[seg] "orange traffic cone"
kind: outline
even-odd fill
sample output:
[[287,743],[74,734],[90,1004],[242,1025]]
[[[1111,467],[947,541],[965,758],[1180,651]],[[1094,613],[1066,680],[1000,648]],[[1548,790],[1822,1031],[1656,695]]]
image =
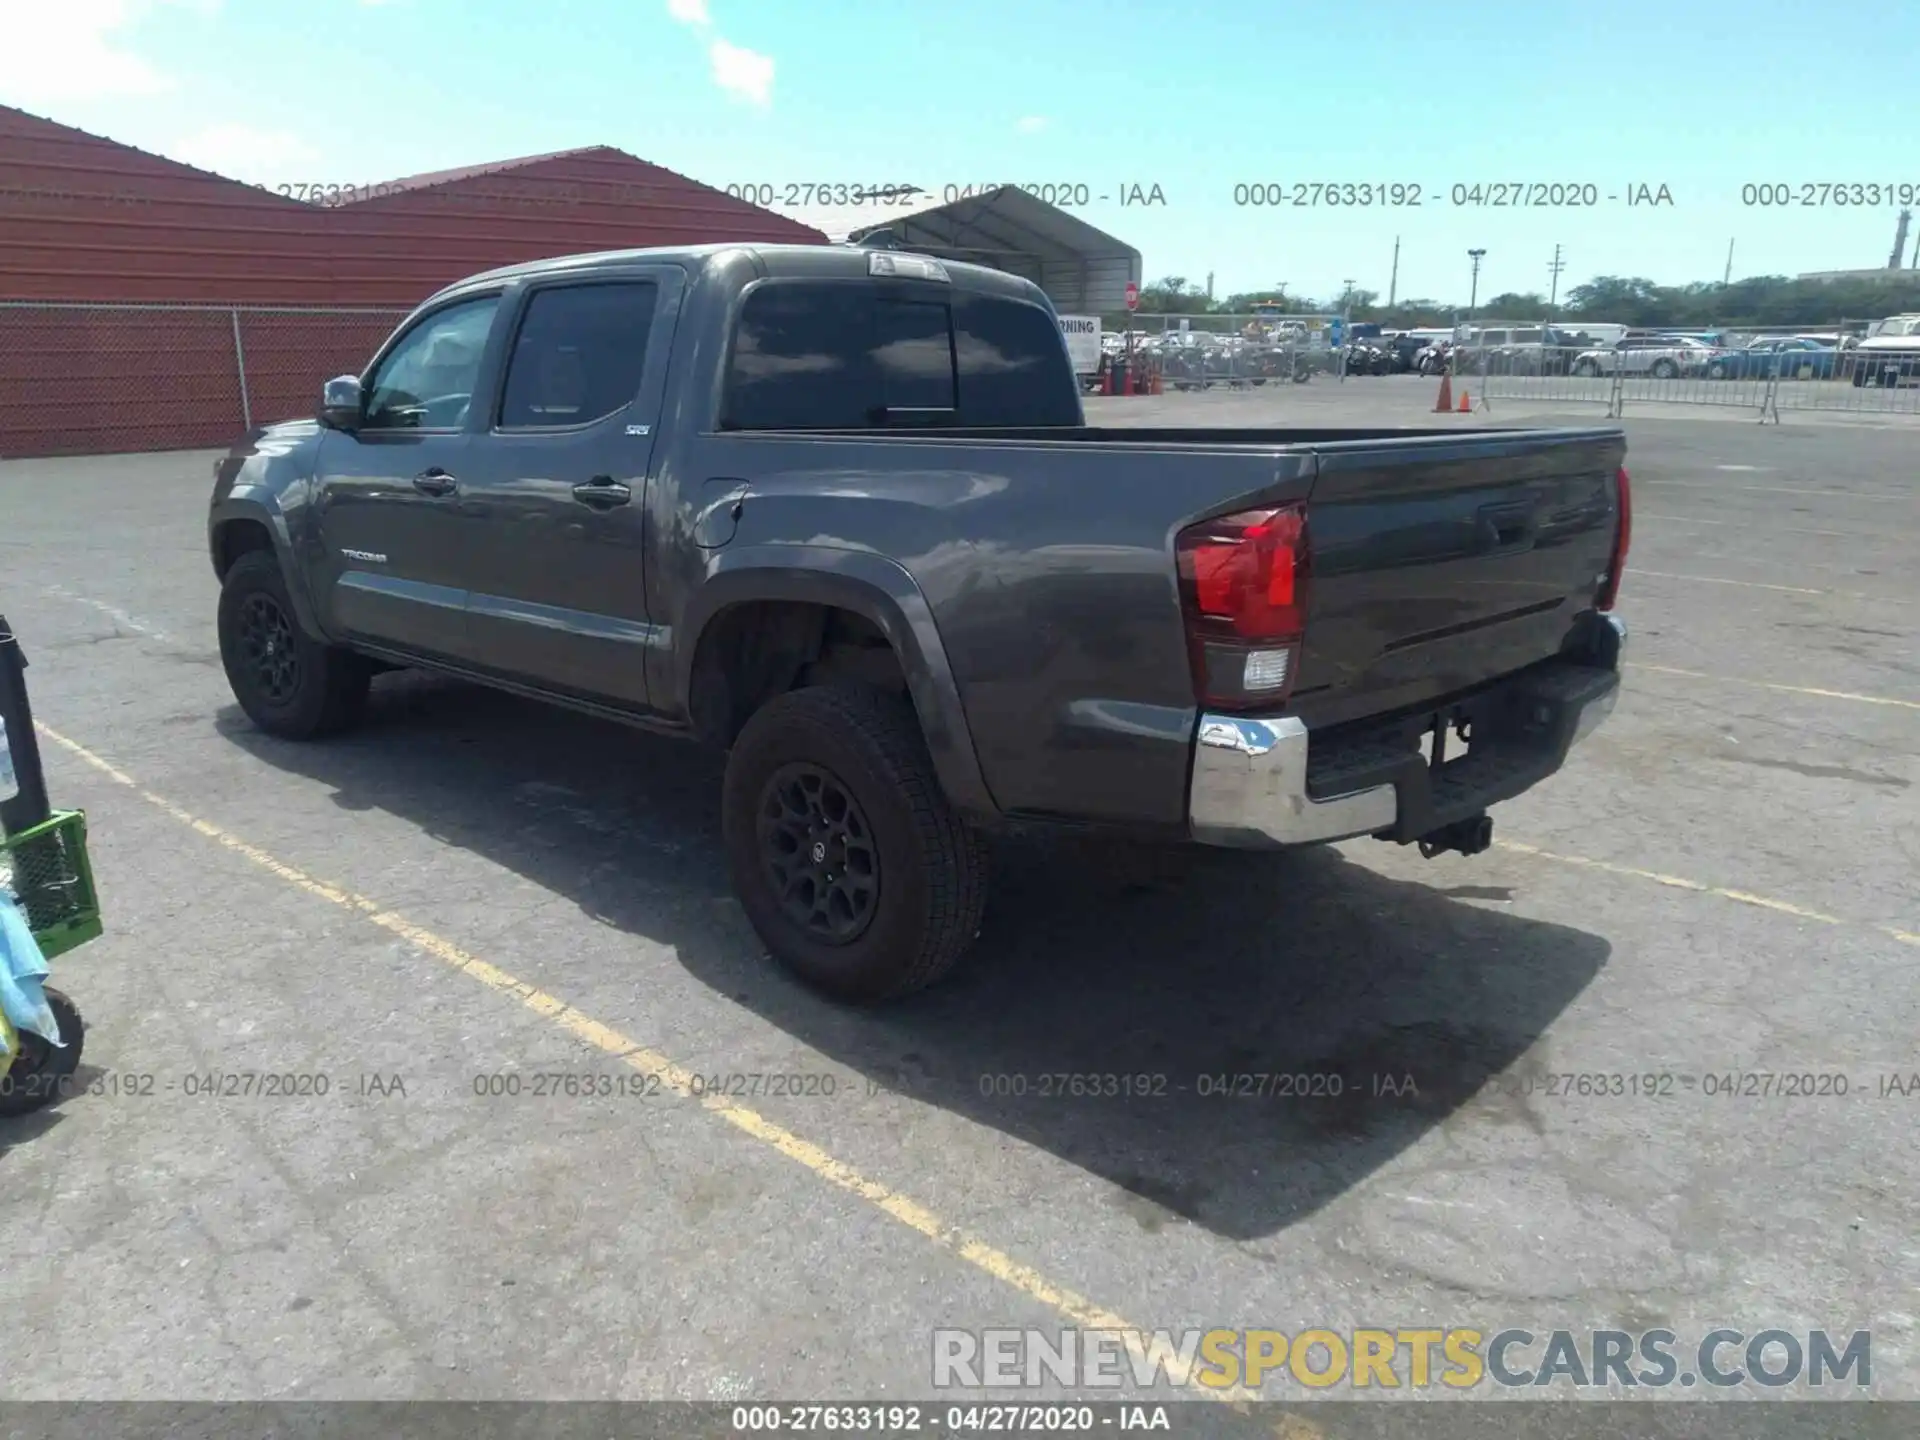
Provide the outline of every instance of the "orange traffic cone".
[[1472,407],[1468,391],[1463,388],[1461,394],[1457,413],[1468,414],[1472,412]]
[[1434,413],[1450,413],[1453,409],[1451,390],[1451,378],[1450,373],[1443,371]]

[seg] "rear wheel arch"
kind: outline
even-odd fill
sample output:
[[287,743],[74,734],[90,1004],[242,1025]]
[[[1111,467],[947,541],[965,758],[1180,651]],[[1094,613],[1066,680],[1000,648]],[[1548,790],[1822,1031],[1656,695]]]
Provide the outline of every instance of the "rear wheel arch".
[[998,812],[984,781],[954,677],[925,599],[903,568],[881,557],[830,550],[814,566],[797,557],[767,566],[740,563],[709,578],[675,628],[689,638],[676,646],[676,693],[696,734],[716,744],[729,745],[758,709],[785,693],[815,685],[854,684],[901,695],[912,705],[949,802],[975,820],[991,820]]
[[686,694],[689,719],[700,738],[728,747],[754,713],[778,696],[809,685],[858,683],[906,697],[908,685],[904,661],[881,626],[860,611],[820,601],[785,599],[739,599],[712,615],[698,636]]

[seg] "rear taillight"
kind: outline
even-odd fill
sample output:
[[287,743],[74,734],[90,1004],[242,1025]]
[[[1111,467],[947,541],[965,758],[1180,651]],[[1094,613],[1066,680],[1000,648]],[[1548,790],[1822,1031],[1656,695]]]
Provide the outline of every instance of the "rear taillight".
[[1622,467],[1617,472],[1617,499],[1619,519],[1607,570],[1601,582],[1595,602],[1597,610],[1608,611],[1614,608],[1627,561],[1631,537],[1631,509],[1629,473]]
[[1226,708],[1270,707],[1284,702],[1295,681],[1309,597],[1309,555],[1304,505],[1243,512],[1195,524],[1177,536],[1176,557],[1196,692],[1203,703]]

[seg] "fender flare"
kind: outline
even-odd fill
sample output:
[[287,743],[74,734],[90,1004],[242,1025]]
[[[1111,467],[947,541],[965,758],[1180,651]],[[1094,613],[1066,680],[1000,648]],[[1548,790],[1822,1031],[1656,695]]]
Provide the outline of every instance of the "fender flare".
[[260,524],[268,534],[296,613],[296,620],[309,637],[324,643],[332,642],[318,622],[317,612],[308,589],[306,572],[297,562],[297,554],[287,517],[279,506],[237,487],[234,491],[214,504],[209,513],[208,528],[209,558],[217,577],[220,573],[220,539],[226,527],[236,522]]
[[896,562],[871,552],[810,545],[763,545],[717,555],[708,578],[693,594],[680,618],[673,647],[673,694],[684,699],[690,694],[692,672],[701,639],[711,621],[729,606],[753,601],[793,601],[843,608],[872,622],[892,645],[905,673],[912,702],[945,795],[955,808],[975,820],[990,821],[1000,816],[981,769],[955,677],[926,598],[908,572]]

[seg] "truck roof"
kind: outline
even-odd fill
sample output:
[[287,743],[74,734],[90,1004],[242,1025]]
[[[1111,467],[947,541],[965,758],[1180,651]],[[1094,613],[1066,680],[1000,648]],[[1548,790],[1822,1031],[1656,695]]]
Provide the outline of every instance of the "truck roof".
[[[883,250],[847,245],[718,243],[694,246],[655,247],[583,253],[544,258],[481,272],[444,287],[429,299],[434,300],[478,286],[547,275],[582,273],[640,263],[678,264],[695,271],[722,264],[735,257],[750,261],[763,277],[854,278],[869,275],[869,257]],[[1040,287],[1021,277],[988,267],[931,256],[937,260],[957,286],[966,290],[1034,301],[1053,308]]]

